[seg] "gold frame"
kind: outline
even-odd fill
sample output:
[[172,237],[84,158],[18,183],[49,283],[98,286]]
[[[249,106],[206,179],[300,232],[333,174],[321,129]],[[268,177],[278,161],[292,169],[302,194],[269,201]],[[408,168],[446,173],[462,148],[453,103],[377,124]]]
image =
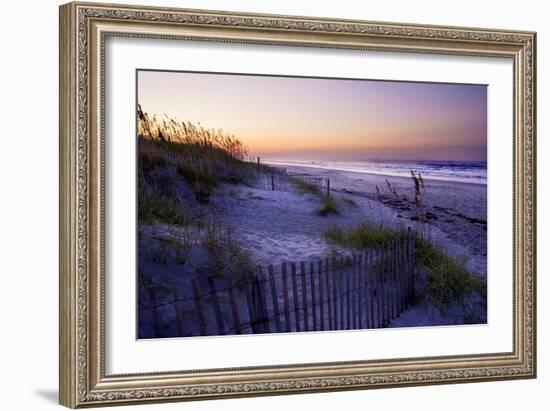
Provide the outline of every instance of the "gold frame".
[[[481,381],[518,378],[534,378],[536,374],[536,339],[535,280],[536,260],[535,169],[536,33],[527,32],[296,17],[84,3],[70,3],[60,8],[60,403],[69,407],[95,406],[177,400],[191,400],[262,395]],[[419,358],[211,370],[130,375],[105,375],[103,296],[104,290],[104,222],[103,77],[104,41],[109,36],[123,36],[249,43],[253,44],[342,48],[407,52],[500,57],[514,60],[514,303],[513,352],[480,355]]]

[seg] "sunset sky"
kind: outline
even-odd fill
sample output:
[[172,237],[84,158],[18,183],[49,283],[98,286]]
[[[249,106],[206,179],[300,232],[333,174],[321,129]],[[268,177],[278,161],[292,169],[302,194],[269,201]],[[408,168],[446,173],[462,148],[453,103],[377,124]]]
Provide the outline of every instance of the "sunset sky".
[[487,90],[485,85],[469,85],[310,78],[147,71],[139,70],[138,75],[138,101],[149,114],[163,115],[200,124],[209,128],[220,128],[239,137],[248,147],[252,155],[270,159],[337,160],[460,160],[485,161],[487,137]]

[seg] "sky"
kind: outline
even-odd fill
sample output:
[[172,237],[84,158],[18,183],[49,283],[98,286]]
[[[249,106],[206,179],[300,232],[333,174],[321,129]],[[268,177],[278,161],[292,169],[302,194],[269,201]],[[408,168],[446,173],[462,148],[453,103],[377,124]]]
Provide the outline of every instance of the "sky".
[[238,137],[248,147],[251,154],[265,159],[354,161],[363,160],[423,160],[486,161],[487,123],[487,86],[474,85],[296,77],[265,76],[153,71],[139,70],[137,83],[138,101],[145,112],[200,124],[208,128],[219,128]]

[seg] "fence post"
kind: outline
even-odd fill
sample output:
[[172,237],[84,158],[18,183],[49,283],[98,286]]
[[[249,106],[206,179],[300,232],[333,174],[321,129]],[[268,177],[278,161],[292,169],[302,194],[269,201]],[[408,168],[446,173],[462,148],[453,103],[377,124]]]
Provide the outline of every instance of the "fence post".
[[236,283],[234,275],[230,273],[229,288],[228,292],[229,294],[230,302],[233,321],[234,328],[236,334],[242,334],[240,316],[234,292],[234,288],[236,287]]
[[271,183],[272,191],[275,191],[275,184],[274,179],[274,175],[272,172],[271,177]]
[[272,265],[269,265],[268,268],[272,297],[273,306],[274,310],[275,323],[277,332],[282,332],[280,317],[278,301],[278,296],[276,288],[276,284],[275,277]]
[[296,265],[293,261],[291,264],[292,288],[293,296],[294,313],[296,330],[297,332],[301,332],[300,316],[299,311],[300,310],[299,305],[299,299],[297,285],[297,280]]
[[200,294],[196,279],[192,277],[191,283],[192,281],[192,287],[193,291],[195,308],[197,312],[197,315],[199,326],[200,335],[206,335],[206,324],[204,316],[203,308],[202,307]]
[[330,196],[330,178],[327,178],[326,181],[326,188],[327,196]]
[[[304,321],[304,331],[310,331],[309,327],[308,306],[307,291],[305,263],[303,261],[300,263],[301,273],[302,296],[303,315]],[[314,311],[316,307],[312,307]]]
[[226,333],[222,315],[221,310],[219,303],[216,286],[215,284],[215,280],[213,276],[208,276],[207,281],[208,279],[209,288],[215,315],[217,325],[219,334],[222,335]]
[[286,332],[290,332],[291,330],[290,318],[289,303],[288,289],[287,274],[287,270],[286,263],[282,263],[282,271],[283,291],[285,322],[285,326]]
[[375,328],[375,319],[374,308],[375,304],[374,297],[374,288],[373,265],[373,254],[372,250],[367,250],[365,257],[365,275],[368,286],[368,306],[370,310],[368,317],[369,320],[368,323],[369,328]]

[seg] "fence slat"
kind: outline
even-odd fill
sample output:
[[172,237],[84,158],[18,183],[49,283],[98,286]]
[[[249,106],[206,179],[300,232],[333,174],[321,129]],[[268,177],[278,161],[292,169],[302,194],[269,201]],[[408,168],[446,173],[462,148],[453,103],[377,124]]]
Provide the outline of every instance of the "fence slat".
[[382,265],[383,260],[382,259],[382,250],[379,246],[375,257],[376,265],[375,270],[376,268],[375,275],[376,280],[375,284],[376,308],[376,327],[379,328],[382,326],[382,296],[381,283],[383,266]]
[[177,326],[178,332],[178,336],[185,336],[185,326],[183,316],[183,307],[182,303],[183,297],[180,289],[178,283],[174,280],[172,283],[172,288],[174,299],[174,307]]
[[230,274],[228,294],[229,294],[230,303],[233,322],[233,327],[237,335],[242,333],[240,316],[234,290],[236,287],[235,275]]
[[193,291],[195,308],[197,313],[197,317],[199,325],[199,331],[202,336],[206,335],[206,324],[204,316],[203,308],[202,307],[200,294],[196,279],[192,277],[191,283],[192,281],[192,287]]
[[261,314],[261,323],[263,326],[265,334],[271,332],[269,321],[269,316],[267,306],[265,287],[267,282],[265,278],[261,267],[259,267],[258,274],[255,280],[258,297],[259,311]]
[[414,277],[416,266],[416,242],[414,237],[411,238],[412,246],[412,250],[411,263],[412,267],[411,278],[411,301],[414,301],[415,297],[416,289],[415,291]]
[[368,250],[365,254],[365,279],[367,286],[367,295],[368,301],[366,302],[368,307],[369,312],[367,316],[367,328],[375,328],[374,321],[374,289],[372,273],[372,250]]
[[352,329],[352,311],[351,313],[353,293],[351,286],[351,272],[353,267],[348,256],[345,260],[345,265],[344,270],[345,276],[346,298],[346,329]]
[[389,245],[389,249],[390,253],[389,258],[389,262],[390,266],[388,280],[389,278],[388,284],[388,288],[390,296],[390,301],[389,320],[395,319],[396,313],[396,308],[395,306],[396,302],[394,285],[395,283],[395,242],[391,241]]
[[283,298],[285,321],[285,326],[286,332],[291,332],[290,313],[289,301],[288,290],[288,276],[286,263],[282,263],[282,270],[283,292]]
[[330,274],[329,267],[329,260],[325,258],[325,271],[326,293],[327,305],[328,315],[327,317],[328,329],[333,330],[335,329],[333,322],[333,305],[332,300],[331,289],[330,284],[332,279]]
[[210,295],[215,314],[216,323],[218,328],[218,335],[222,335],[226,333],[222,315],[220,306],[214,277],[212,275],[207,277],[210,293]]
[[301,331],[300,317],[299,298],[297,284],[297,278],[296,265],[293,261],[291,264],[292,290],[295,324],[296,331],[299,332]]
[[250,275],[249,275],[244,279],[243,286],[247,303],[249,318],[249,320],[253,333],[258,333],[259,331],[254,303],[252,296],[252,279]]
[[[318,272],[319,295],[319,317],[320,323],[316,323],[316,330],[325,330],[325,316],[324,303],[323,280],[322,259],[318,263],[318,269],[317,274]],[[316,277],[313,273],[312,278]],[[312,264],[312,272],[314,267]],[[328,289],[327,292],[328,294]]]
[[[307,289],[306,280],[307,280],[306,275],[305,263],[301,261],[300,265],[301,275],[302,300],[303,313],[304,323],[304,331],[308,331],[310,330],[309,326],[308,307]],[[313,311],[315,308],[313,305]]]
[[156,287],[154,285],[148,288],[149,299],[152,310],[152,315],[154,326],[155,333],[155,337],[162,337],[162,329],[161,318],[160,313],[158,308],[159,304],[158,296]]
[[[315,270],[315,266],[312,261],[310,264],[310,286],[312,306],[312,312],[313,330],[316,331],[320,328],[318,320],[320,317],[321,321],[323,316],[322,301],[323,296],[322,287],[322,283],[320,271],[317,283],[319,284],[319,309],[317,309],[316,291]],[[320,267],[323,263],[319,260],[318,264]],[[319,318],[317,315],[317,311],[319,311]]]
[[392,317],[392,308],[393,300],[391,290],[392,261],[392,253],[391,242],[386,243],[386,267],[385,286],[387,301],[386,299],[386,304],[387,308],[385,325],[388,325]]
[[331,329],[335,330],[339,330],[338,321],[338,290],[336,262],[336,258],[332,258],[332,287],[333,299],[332,303],[333,307],[333,326]]
[[268,269],[270,281],[270,285],[272,298],[272,302],[274,311],[275,323],[277,332],[281,332],[282,330],[280,316],[278,300],[278,295],[277,291],[274,271],[272,265],[268,265]]
[[342,256],[339,261],[339,280],[340,290],[339,294],[340,302],[340,329],[346,329],[345,321],[346,319],[345,314],[345,310],[346,302],[344,296],[345,290],[344,259]]
[[352,274],[353,272],[352,281],[353,297],[352,301],[353,313],[353,329],[361,328],[360,319],[359,314],[360,316],[360,302],[358,285],[357,280],[358,275],[357,273],[359,266],[358,262],[359,258],[356,254],[353,257],[353,263],[354,261],[353,267]]
[[401,235],[398,240],[398,248],[397,246],[398,254],[398,260],[397,275],[398,297],[399,303],[398,307],[399,313],[404,312],[404,300],[402,284],[402,280],[404,276],[403,269],[403,238]]

